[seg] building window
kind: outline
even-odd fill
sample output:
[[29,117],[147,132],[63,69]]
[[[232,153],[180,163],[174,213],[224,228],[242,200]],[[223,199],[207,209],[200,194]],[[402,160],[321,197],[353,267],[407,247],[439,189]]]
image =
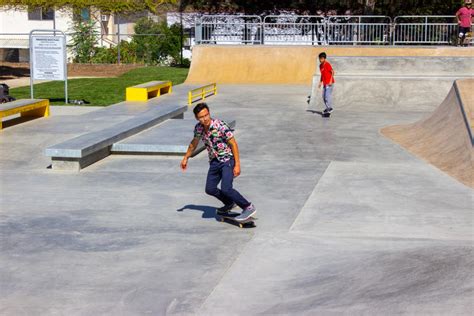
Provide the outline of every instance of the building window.
[[83,8],[81,11],[81,17],[83,21],[89,21],[90,19],[90,9],[86,8]]
[[42,9],[42,20],[54,20],[55,11],[52,9]]
[[76,11],[74,11],[73,18],[74,21],[80,21],[82,22],[91,20],[91,13],[89,8],[84,8]]
[[55,13],[53,9],[34,8],[34,9],[28,11],[28,20],[54,20],[54,15]]

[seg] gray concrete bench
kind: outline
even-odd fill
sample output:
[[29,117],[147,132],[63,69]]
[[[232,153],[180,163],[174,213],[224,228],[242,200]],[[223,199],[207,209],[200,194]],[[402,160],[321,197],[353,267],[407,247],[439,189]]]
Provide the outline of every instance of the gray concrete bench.
[[187,111],[188,106],[166,105],[157,105],[156,107],[127,120],[104,129],[82,135],[50,147],[45,150],[45,155],[52,158],[52,168],[58,170],[67,170],[78,171],[99,160],[100,160],[111,154],[111,147],[113,144],[171,118],[183,118],[184,112]]

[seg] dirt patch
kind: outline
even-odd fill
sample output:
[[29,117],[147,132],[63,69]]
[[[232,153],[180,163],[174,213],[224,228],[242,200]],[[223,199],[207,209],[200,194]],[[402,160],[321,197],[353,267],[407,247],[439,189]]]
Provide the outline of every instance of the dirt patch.
[[13,79],[24,77],[29,77],[29,64],[27,68],[22,64],[20,65],[18,64],[13,64],[16,66],[11,66],[10,64],[0,63],[0,80]]
[[[126,64],[122,65],[112,64],[68,64],[68,77],[114,77],[119,76],[133,69],[143,67],[143,65],[135,64]],[[14,63],[0,62],[0,80],[12,79],[24,77],[29,77],[30,72],[29,69],[29,63]]]
[[68,76],[83,76],[112,77],[116,77],[121,75],[133,69],[144,67],[143,65],[135,64],[124,64],[120,65],[114,64],[68,64]]

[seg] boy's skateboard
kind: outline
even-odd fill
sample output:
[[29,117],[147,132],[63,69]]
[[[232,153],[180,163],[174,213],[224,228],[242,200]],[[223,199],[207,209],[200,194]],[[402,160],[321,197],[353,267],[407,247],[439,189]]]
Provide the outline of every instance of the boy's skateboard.
[[471,32],[467,32],[463,42],[462,45],[464,46],[468,46],[470,45],[473,38],[473,33]]
[[229,212],[229,213],[225,215],[221,215],[216,213],[216,219],[221,222],[226,222],[240,227],[241,228],[249,228],[256,227],[255,222],[257,218],[251,217],[244,221],[238,221],[234,218],[240,215],[239,213]]
[[324,111],[321,115],[321,116],[327,118],[325,117],[330,117],[331,115],[331,113],[324,113]]

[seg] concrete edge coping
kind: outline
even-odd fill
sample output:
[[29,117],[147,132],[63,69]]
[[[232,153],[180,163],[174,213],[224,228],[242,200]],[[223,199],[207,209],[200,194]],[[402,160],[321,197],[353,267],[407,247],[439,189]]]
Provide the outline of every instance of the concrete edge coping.
[[171,85],[171,81],[151,81],[144,83],[133,86],[127,87],[128,88],[149,88],[157,86],[166,85]]
[[34,104],[47,101],[48,103],[47,105],[49,106],[49,99],[19,99],[17,100],[1,104],[0,105],[0,112],[7,111],[13,109],[20,108],[25,106]]
[[328,60],[331,59],[349,59],[354,60],[355,58],[368,59],[372,60],[377,59],[385,60],[388,59],[395,59],[399,60],[406,59],[418,59],[422,60],[431,59],[440,59],[444,60],[449,59],[449,60],[458,59],[474,59],[474,57],[470,56],[441,56],[443,55],[435,56],[434,55],[428,56],[359,56],[355,55],[351,56],[342,56],[334,55],[332,56],[328,56]]
[[471,140],[471,145],[474,146],[474,139],[473,134],[465,108],[465,103],[464,105],[463,99],[459,90],[460,90],[457,80],[454,83],[454,88],[456,95],[457,100],[460,107],[461,112],[470,138]]

